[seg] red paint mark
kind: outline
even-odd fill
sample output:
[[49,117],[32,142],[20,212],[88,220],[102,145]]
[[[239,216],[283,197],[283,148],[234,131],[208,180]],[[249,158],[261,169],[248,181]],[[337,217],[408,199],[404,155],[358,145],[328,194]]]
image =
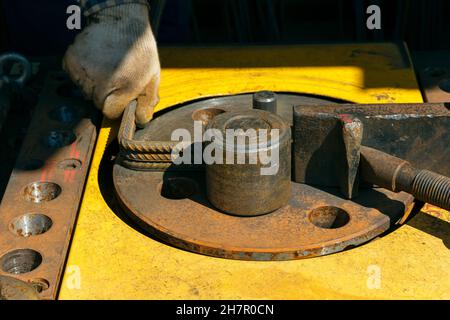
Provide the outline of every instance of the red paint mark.
[[45,182],[46,180],[47,172],[47,170],[44,165],[44,169],[42,171],[40,179],[41,182]]
[[54,169],[51,165],[50,168],[44,168],[44,169],[41,174],[41,182],[50,181],[51,181],[52,178],[54,173]]
[[66,169],[64,171],[64,182],[70,182],[71,178],[70,170]]
[[[67,182],[71,183],[74,182],[77,172],[77,170],[69,169],[65,169],[64,174],[64,181]],[[78,148],[77,149],[78,144],[79,143],[75,142],[71,145],[69,156],[69,159],[79,159],[81,154]]]
[[53,171],[53,167],[50,163],[49,165],[49,161],[46,161],[44,164],[43,169],[41,173],[40,181],[43,182],[50,181],[50,180],[52,177],[54,170]]

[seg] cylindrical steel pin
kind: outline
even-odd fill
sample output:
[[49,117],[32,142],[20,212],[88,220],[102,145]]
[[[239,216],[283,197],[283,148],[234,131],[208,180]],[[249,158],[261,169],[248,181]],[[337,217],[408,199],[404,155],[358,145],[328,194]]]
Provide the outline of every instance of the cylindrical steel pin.
[[266,111],[277,114],[277,96],[274,92],[270,91],[258,91],[260,92],[256,92],[253,96],[253,108]]
[[280,116],[261,110],[246,110],[244,111],[226,112],[215,117],[208,125],[208,129],[214,129],[220,132],[222,137],[214,140],[215,146],[215,155],[221,155],[224,160],[206,165],[206,176],[207,196],[212,205],[224,212],[234,215],[243,216],[256,216],[272,212],[287,204],[291,195],[291,128]]

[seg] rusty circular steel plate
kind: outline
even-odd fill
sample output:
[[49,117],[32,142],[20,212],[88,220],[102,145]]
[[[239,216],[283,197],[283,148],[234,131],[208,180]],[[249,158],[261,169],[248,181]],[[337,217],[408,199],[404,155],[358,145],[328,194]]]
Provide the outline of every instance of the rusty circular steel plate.
[[[186,104],[181,106],[175,106],[168,111],[164,110],[143,129],[136,132],[134,138],[136,140],[142,140],[165,141],[171,140],[171,135],[174,129],[183,128],[188,130],[193,134],[193,120],[201,121],[205,126],[216,115],[220,114],[225,111],[237,111],[241,110],[252,109],[253,94],[242,94],[236,95],[217,97]],[[317,105],[343,103],[346,101],[321,98],[296,94],[277,94],[277,114],[283,118],[288,123],[292,125],[293,113],[293,107],[300,104],[307,105]]]
[[362,192],[355,202],[340,198],[336,189],[322,190],[302,184],[292,183],[292,195],[288,205],[270,214],[254,217],[242,217],[232,216],[218,211],[207,201],[204,186],[204,174],[200,172],[143,172],[133,171],[116,164],[113,171],[114,183],[118,197],[123,207],[137,223],[162,240],[175,246],[191,251],[219,257],[248,260],[288,260],[325,255],[367,242],[390,228],[391,222],[400,219],[406,209],[412,202],[412,197],[404,193],[395,193],[382,189],[368,189]]
[[[359,197],[351,201],[341,198],[338,189],[328,188],[319,189],[311,186],[292,182],[291,197],[287,205],[269,214],[253,217],[239,217],[226,214],[215,209],[206,198],[204,170],[186,171],[145,172],[128,169],[117,163],[113,169],[113,179],[116,195],[122,207],[137,224],[164,242],[183,249],[202,254],[225,258],[245,260],[288,260],[320,256],[337,252],[362,244],[378,236],[388,230],[392,224],[400,219],[407,208],[411,206],[413,198],[405,193],[395,193],[379,188],[361,190]],[[192,116],[199,118],[197,110],[207,108],[224,109],[251,108],[251,95],[241,95],[196,102],[163,114],[154,120],[144,129],[136,133],[137,139],[170,140],[170,133],[175,129],[182,127],[192,129]],[[289,100],[278,105],[279,114],[288,118],[293,105],[303,103],[305,97],[292,95],[279,95],[279,102]],[[202,117],[207,122],[215,114],[221,114],[216,109]],[[311,103],[331,103],[333,102],[317,99]]]

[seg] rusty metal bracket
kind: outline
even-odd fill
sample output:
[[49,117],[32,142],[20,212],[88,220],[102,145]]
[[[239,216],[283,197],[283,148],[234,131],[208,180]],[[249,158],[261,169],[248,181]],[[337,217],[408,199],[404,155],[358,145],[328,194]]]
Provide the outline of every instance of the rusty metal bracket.
[[445,209],[450,209],[450,178],[446,177],[450,175],[450,150],[449,146],[450,136],[450,113],[449,106],[445,104],[377,104],[371,105],[314,106],[296,106],[294,112],[294,143],[295,181],[318,186],[339,186],[343,195],[350,199],[357,197],[359,185],[359,173],[366,184],[379,186],[395,192],[404,191],[410,193],[420,200],[439,206]]
[[33,115],[32,121],[7,187],[0,208],[0,274],[16,278],[33,285],[37,290],[41,299],[52,299],[56,297],[77,214],[96,137],[96,123],[97,113],[92,106],[77,95],[59,89],[68,85],[65,75],[58,73],[48,75],[38,104]]
[[382,104],[360,105],[299,106],[294,109],[294,127],[295,181],[314,185],[335,186],[340,186],[341,177],[339,173],[342,161],[346,158],[342,131],[342,126],[350,116],[357,117],[364,125],[361,144],[387,153],[410,162],[415,166],[434,171],[443,175],[450,176],[450,149],[449,145],[450,137],[450,106],[444,103],[436,104]]

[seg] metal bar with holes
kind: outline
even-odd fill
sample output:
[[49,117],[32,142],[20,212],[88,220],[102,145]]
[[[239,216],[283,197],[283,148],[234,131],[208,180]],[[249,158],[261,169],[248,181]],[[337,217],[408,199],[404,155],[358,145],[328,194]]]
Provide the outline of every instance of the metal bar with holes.
[[47,79],[29,129],[7,187],[0,208],[0,275],[13,277],[31,284],[38,289],[40,299],[55,299],[57,294],[85,182],[96,138],[96,111],[89,104],[85,102],[64,76],[60,74],[50,74]]

